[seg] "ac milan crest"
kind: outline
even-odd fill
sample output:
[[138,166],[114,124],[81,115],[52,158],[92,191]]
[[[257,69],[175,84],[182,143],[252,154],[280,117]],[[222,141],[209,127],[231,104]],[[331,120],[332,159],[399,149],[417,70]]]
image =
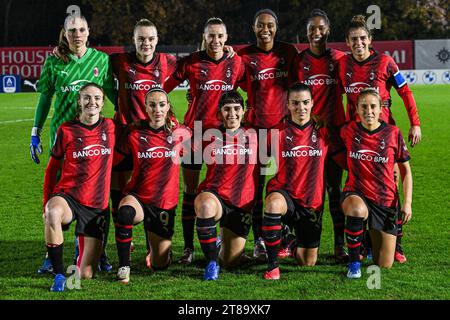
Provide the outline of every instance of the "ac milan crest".
[[334,67],[333,63],[330,63],[329,66],[329,70],[331,73],[334,69]]

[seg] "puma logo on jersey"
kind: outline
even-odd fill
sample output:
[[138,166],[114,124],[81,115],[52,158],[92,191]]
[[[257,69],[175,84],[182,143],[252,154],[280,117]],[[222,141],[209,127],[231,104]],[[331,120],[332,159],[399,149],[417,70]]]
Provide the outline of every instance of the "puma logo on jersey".
[[83,141],[82,138],[77,138],[78,141],[81,142]]
[[346,74],[350,79],[352,77],[352,73],[348,72]]
[[62,69],[61,74],[64,75],[69,76],[69,73],[63,70]]
[[255,66],[257,66],[257,62],[253,61],[252,61],[249,63]]
[[360,138],[356,137],[354,138],[359,144],[360,142]]
[[147,138],[146,137],[142,137],[141,135],[140,139],[143,140],[148,143]]
[[292,142],[293,140],[293,135],[292,137],[286,136],[286,139]]
[[303,69],[307,71],[309,71],[311,67],[312,66],[304,66]]
[[130,68],[129,71],[131,73],[133,73],[133,75],[136,75],[136,70]]
[[200,71],[205,77],[207,74],[207,70],[202,70]]

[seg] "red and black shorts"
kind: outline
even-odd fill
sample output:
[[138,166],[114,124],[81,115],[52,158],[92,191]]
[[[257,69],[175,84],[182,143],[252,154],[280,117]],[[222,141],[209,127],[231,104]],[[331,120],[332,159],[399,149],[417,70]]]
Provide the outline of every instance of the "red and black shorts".
[[93,208],[82,205],[77,201],[70,196],[66,194],[62,193],[52,194],[51,198],[52,197],[59,196],[65,199],[68,205],[72,212],[72,219],[70,223],[63,226],[63,230],[65,231],[69,229],[71,223],[75,220],[77,221],[75,232],[76,236],[83,235],[95,238],[103,241],[103,237],[107,221],[107,217],[109,214],[109,209],[105,209],[105,210]]
[[131,193],[130,195],[134,196],[140,204],[144,212],[144,228],[148,231],[153,233],[165,239],[171,240],[174,233],[174,225],[175,221],[176,209],[168,210],[163,209],[153,206],[149,204],[145,204],[135,195]]
[[390,207],[382,206],[366,198],[365,196],[358,192],[352,191],[346,191],[342,193],[341,204],[347,197],[351,195],[355,195],[361,198],[365,203],[368,209],[368,224],[369,230],[371,229],[385,232],[397,236],[397,222],[399,214],[399,207]]
[[282,218],[283,223],[294,226],[295,233],[298,241],[298,247],[310,249],[311,248],[318,248],[320,245],[320,241],[322,229],[322,217],[323,211],[318,211],[310,208],[306,208],[298,204],[290,195],[286,190],[274,190],[269,193],[278,192],[285,198],[287,205],[287,213]]
[[201,192],[208,192],[214,194],[217,198],[221,204],[222,208],[222,216],[220,220],[220,226],[228,229],[240,237],[247,239],[250,229],[252,220],[252,216],[251,212],[246,212],[241,209],[226,203],[215,191],[209,190],[204,190]]

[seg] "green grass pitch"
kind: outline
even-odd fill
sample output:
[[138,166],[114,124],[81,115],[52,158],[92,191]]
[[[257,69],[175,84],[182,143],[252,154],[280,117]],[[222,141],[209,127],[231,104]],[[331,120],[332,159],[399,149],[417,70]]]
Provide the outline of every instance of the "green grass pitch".
[[[114,279],[118,267],[113,228],[109,232],[108,254],[115,269],[109,274],[101,273],[95,280],[82,280],[80,290],[68,290],[61,294],[50,293],[49,288],[53,280],[48,276],[39,276],[36,272],[42,261],[45,252],[42,216],[42,187],[44,171],[48,160],[48,120],[43,134],[44,154],[40,165],[35,165],[29,157],[29,140],[34,110],[38,95],[29,93],[0,95],[0,229],[0,299],[192,299],[196,300],[215,299],[295,299],[450,299],[449,241],[450,175],[449,157],[450,127],[449,86],[416,86],[412,88],[417,102],[422,123],[423,141],[415,148],[410,148],[414,180],[413,219],[404,229],[403,245],[408,259],[405,265],[395,264],[391,270],[381,270],[381,289],[368,289],[367,282],[369,275],[366,271],[369,264],[363,264],[363,278],[351,282],[345,278],[346,266],[335,264],[332,258],[332,224],[328,209],[324,212],[323,231],[318,263],[316,267],[300,268],[290,259],[281,262],[282,280],[268,283],[261,278],[266,264],[251,264],[245,268],[230,272],[224,271],[217,282],[201,282],[205,262],[198,243],[196,243],[196,260],[193,266],[185,267],[174,264],[166,271],[151,274],[144,265],[146,250],[142,223],[134,231],[136,250],[132,255],[133,263],[130,286],[119,285]],[[393,92],[393,113],[405,137],[409,128],[406,113],[400,98]],[[175,260],[181,255],[183,242],[181,228],[181,203],[177,209],[176,229],[173,241]],[[66,267],[70,264],[73,254],[74,225],[65,234],[64,260]],[[184,90],[170,94],[178,118],[182,119],[186,106]],[[246,253],[251,254],[253,238],[250,234]],[[109,103],[105,108],[105,116],[112,116],[112,107]]]

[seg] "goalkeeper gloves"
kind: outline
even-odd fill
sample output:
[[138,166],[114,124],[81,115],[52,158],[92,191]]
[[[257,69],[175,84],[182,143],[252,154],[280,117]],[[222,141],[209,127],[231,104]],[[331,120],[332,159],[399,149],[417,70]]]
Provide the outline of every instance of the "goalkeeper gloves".
[[42,150],[43,151],[40,139],[40,134],[42,129],[37,127],[33,127],[32,130],[31,134],[30,151],[31,157],[33,161],[37,164],[41,163],[40,162],[40,161],[37,154],[42,154]]

